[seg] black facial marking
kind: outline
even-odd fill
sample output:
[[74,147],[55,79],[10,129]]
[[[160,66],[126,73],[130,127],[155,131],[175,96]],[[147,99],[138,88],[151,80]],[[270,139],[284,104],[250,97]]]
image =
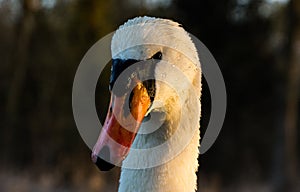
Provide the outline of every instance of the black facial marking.
[[112,90],[115,82],[116,80],[123,71],[131,65],[137,62],[138,62],[138,60],[130,59],[126,60],[120,59],[112,59],[112,66],[110,80],[109,86],[110,90]]
[[[126,95],[127,99],[126,99],[129,103],[129,109],[131,108],[130,104],[133,97],[133,93],[132,90],[136,82],[133,82],[133,77],[134,77],[141,81],[147,90],[149,97],[150,95],[151,105],[154,99],[156,90],[155,83],[155,76],[154,78],[155,70],[155,66],[159,62],[155,60],[162,60],[162,52],[159,51],[150,58],[144,61],[132,59],[125,60],[121,59],[112,59],[112,65],[109,88],[116,96],[122,96]],[[127,110],[124,110],[124,115],[126,116],[131,112]],[[116,81],[118,82],[115,89],[114,86]],[[133,65],[138,62],[140,62],[136,65]]]

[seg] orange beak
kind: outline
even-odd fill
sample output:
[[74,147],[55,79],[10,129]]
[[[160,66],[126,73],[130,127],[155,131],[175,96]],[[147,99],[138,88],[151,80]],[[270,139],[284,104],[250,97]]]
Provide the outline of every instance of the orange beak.
[[116,165],[120,165],[127,155],[138,131],[140,127],[145,115],[151,104],[150,96],[148,94],[147,90],[144,85],[139,81],[135,87],[134,87],[131,99],[129,102],[130,114],[125,115],[126,103],[129,100],[126,100],[126,95],[118,97],[112,93],[109,108],[104,125],[92,152],[92,158],[93,162],[97,165],[100,170],[105,171],[109,170]]

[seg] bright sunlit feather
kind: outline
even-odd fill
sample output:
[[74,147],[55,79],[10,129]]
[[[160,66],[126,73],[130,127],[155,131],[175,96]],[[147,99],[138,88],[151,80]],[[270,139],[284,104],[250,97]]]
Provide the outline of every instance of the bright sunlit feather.
[[[177,79],[178,89],[174,90],[165,84],[156,81],[156,95],[152,106],[151,111],[164,112],[166,116],[166,123],[157,131],[152,134],[144,135],[137,135],[131,148],[139,148],[139,146],[150,147],[166,141],[172,137],[177,128],[183,138],[188,133],[195,131],[193,136],[190,142],[187,146],[180,154],[170,161],[157,167],[145,169],[130,169],[122,168],[120,181],[119,192],[127,192],[131,191],[138,192],[185,192],[191,192],[196,190],[197,186],[197,178],[195,173],[198,167],[198,161],[197,161],[200,136],[199,124],[201,107],[199,98],[201,93],[201,70],[197,51],[188,34],[178,23],[164,19],[158,19],[150,17],[138,17],[127,22],[116,31],[112,41],[112,57],[114,58],[143,60],[149,58],[158,51],[161,51],[163,55],[163,60],[173,64],[183,72],[188,79],[189,84],[184,84],[181,79]],[[147,161],[151,161],[156,158],[162,158],[149,154],[146,160],[134,156],[129,151],[129,154],[122,164],[131,163],[143,163],[147,166]],[[158,64],[155,71],[155,76],[157,77],[162,74],[166,73],[166,78],[176,79],[176,75],[170,73]],[[170,142],[165,155],[173,152],[174,147],[181,138],[172,138],[174,142]],[[183,99],[184,103],[183,108],[179,102],[179,96]],[[190,98],[191,94],[196,93],[196,99]],[[179,120],[185,121],[179,128]],[[146,128],[142,126],[141,131]],[[169,47],[163,46],[168,44]]]

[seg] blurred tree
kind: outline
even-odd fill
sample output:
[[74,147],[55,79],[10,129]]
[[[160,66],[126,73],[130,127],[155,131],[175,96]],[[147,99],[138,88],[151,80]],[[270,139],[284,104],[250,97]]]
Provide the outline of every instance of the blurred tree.
[[[13,66],[13,73],[12,77],[10,81],[10,86],[8,92],[7,92],[5,128],[4,133],[5,137],[3,138],[4,142],[4,158],[9,156],[11,150],[16,152],[13,157],[15,161],[22,164],[27,162],[30,155],[28,151],[20,150],[23,142],[29,142],[24,140],[28,134],[29,131],[27,126],[23,126],[22,122],[25,120],[20,113],[20,106],[22,103],[22,94],[25,88],[26,84],[26,76],[28,65],[28,59],[32,34],[35,27],[35,15],[36,11],[40,8],[38,0],[25,0],[20,2],[21,4],[20,17],[17,23],[16,30],[15,38],[14,47],[11,58],[11,63]],[[18,143],[21,146],[17,147],[14,143]],[[6,161],[10,161],[9,157]],[[17,148],[11,148],[12,146]]]
[[290,39],[289,40],[289,51],[288,66],[289,68],[287,76],[286,104],[285,127],[285,152],[286,162],[285,160],[287,179],[287,189],[292,191],[296,190],[295,185],[299,179],[298,158],[297,156],[298,152],[298,139],[297,128],[299,128],[299,101],[300,97],[299,93],[300,85],[300,1],[296,0],[290,0],[289,7],[289,21],[288,30]]

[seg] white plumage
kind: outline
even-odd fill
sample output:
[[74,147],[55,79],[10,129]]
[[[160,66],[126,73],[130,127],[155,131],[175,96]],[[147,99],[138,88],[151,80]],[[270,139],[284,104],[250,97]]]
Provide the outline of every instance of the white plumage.
[[[197,186],[197,178],[195,173],[198,167],[198,161],[200,133],[199,126],[201,107],[200,103],[201,87],[201,71],[199,59],[195,46],[187,32],[177,23],[170,20],[150,17],[137,17],[127,22],[118,29],[113,36],[111,48],[113,58],[144,60],[150,57],[160,50],[163,56],[163,61],[169,62],[182,72],[188,81],[185,81],[173,71],[158,63],[155,72],[156,79],[165,79],[173,83],[175,87],[166,84],[156,80],[156,95],[152,106],[149,112],[159,114],[164,120],[163,125],[157,130],[150,134],[138,134],[135,139],[127,158],[123,162],[120,179],[119,192],[191,192],[196,190]],[[163,143],[167,143],[159,155],[155,153],[144,156],[139,156],[134,154],[134,148],[150,148]],[[130,169],[125,167],[131,167],[136,164],[138,168],[141,165],[149,165],[151,168],[143,169]],[[175,158],[170,158],[178,151],[179,147],[183,149]],[[151,166],[153,161],[162,163],[155,167]],[[146,127],[142,124],[140,131],[145,131]],[[191,138],[188,143],[184,138]]]

